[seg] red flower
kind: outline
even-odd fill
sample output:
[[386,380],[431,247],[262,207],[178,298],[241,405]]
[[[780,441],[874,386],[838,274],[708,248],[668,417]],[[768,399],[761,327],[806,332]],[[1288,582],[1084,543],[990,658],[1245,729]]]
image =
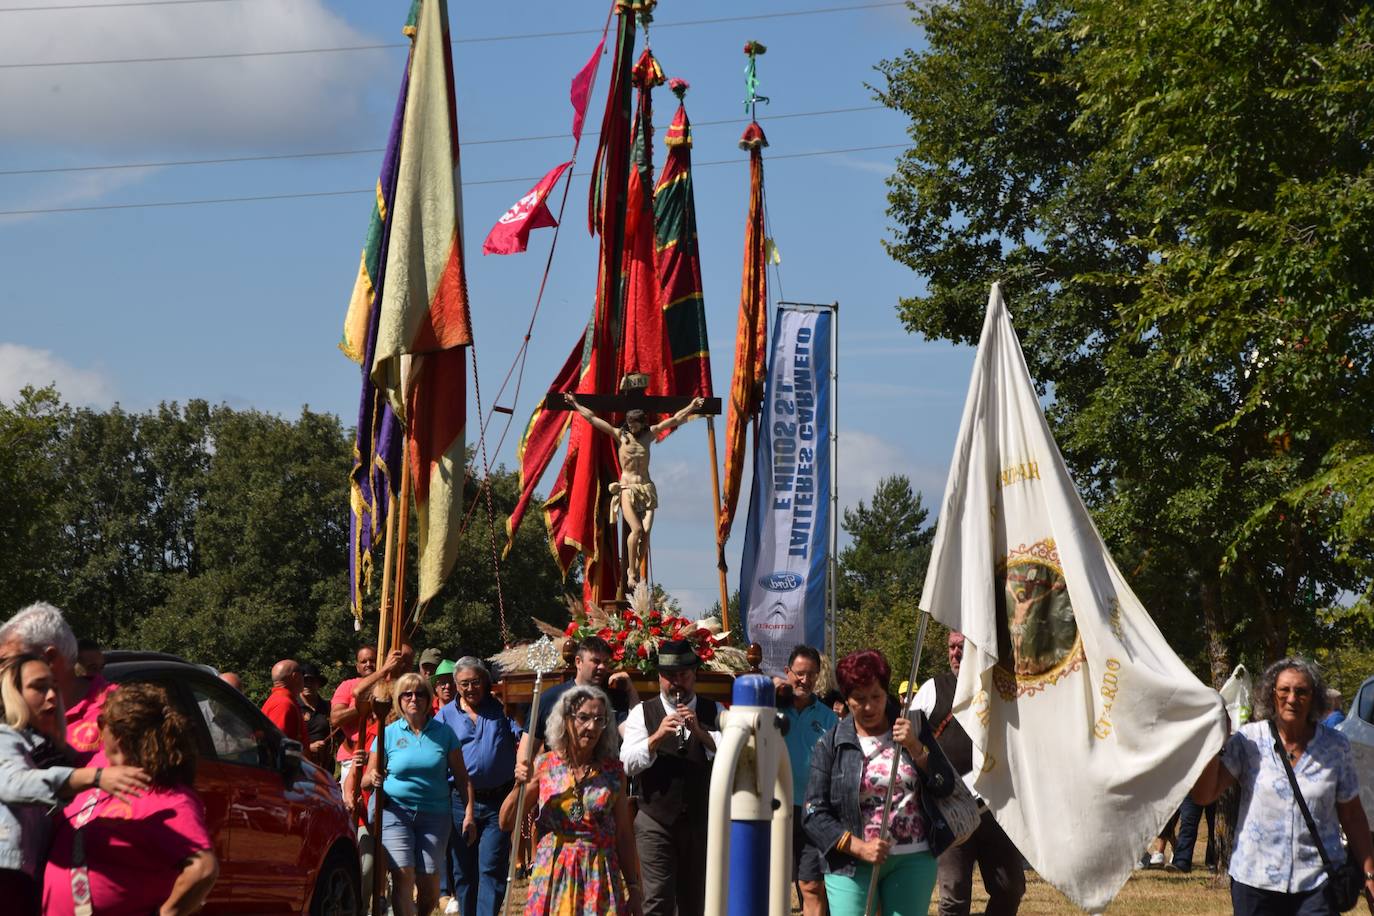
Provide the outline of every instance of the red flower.
[[613,637],[614,633],[609,627],[603,627],[595,634],[601,639],[609,641]]
[[640,659],[647,658],[648,653],[646,645],[641,644],[636,651]]
[[614,648],[612,660],[617,661],[623,660],[625,652],[625,648],[622,644]]
[[618,632],[615,637],[618,641],[623,642],[628,638],[629,634],[629,630],[625,629]]
[[714,649],[709,645],[705,645],[699,651],[700,657],[704,660],[709,660],[713,658],[714,654]]
[[697,639],[709,641],[712,635],[710,631],[704,628],[699,628],[695,631],[694,635]]
[[662,632],[662,628],[658,626],[653,626],[649,628],[649,632],[651,636],[657,637],[661,636]]
[[576,634],[578,627],[577,621],[571,621],[563,633],[567,637],[572,637]]
[[649,622],[658,622],[662,620],[663,616],[659,610],[653,609],[648,615]]

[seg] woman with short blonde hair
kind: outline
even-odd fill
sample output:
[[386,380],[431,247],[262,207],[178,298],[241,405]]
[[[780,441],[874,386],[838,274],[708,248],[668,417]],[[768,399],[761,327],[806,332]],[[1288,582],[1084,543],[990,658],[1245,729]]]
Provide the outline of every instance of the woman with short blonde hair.
[[392,907],[399,916],[431,913],[437,906],[439,894],[439,869],[443,867],[452,826],[449,778],[453,778],[453,790],[466,797],[469,822],[473,814],[474,797],[458,737],[449,726],[433,718],[432,689],[423,675],[412,672],[401,675],[391,687],[396,718],[372,744],[365,777],[369,784],[382,789],[385,801],[382,811],[382,844],[389,858],[393,879]]

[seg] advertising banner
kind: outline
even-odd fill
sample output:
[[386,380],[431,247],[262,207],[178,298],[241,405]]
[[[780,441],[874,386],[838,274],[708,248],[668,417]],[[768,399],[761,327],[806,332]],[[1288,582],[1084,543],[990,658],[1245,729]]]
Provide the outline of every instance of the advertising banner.
[[823,650],[825,637],[827,550],[830,516],[831,353],[832,315],[829,311],[784,309],[779,308],[774,327],[764,401],[761,411],[748,518],[741,565],[740,601],[748,638],[763,647],[762,671],[780,676],[792,648],[801,642]]

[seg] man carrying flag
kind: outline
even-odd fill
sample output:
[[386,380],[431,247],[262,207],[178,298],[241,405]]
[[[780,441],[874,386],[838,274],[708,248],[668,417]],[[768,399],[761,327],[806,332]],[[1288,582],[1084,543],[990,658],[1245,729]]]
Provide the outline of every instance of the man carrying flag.
[[973,785],[1008,836],[1042,876],[1085,910],[1102,911],[1130,875],[1138,849],[1155,835],[1222,743],[1224,711],[1216,693],[1203,685],[1176,656],[1111,559],[1069,475],[1045,420],[998,286],[991,293],[920,607],[965,638],[951,712],[972,743]]

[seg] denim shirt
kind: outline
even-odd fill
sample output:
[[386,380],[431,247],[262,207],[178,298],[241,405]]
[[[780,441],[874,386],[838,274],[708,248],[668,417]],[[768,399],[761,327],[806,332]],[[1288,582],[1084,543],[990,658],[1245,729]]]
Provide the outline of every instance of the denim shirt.
[[52,825],[51,815],[58,805],[57,794],[70,778],[74,768],[66,766],[56,766],[40,769],[34,766],[33,752],[46,740],[30,729],[22,732],[0,723],[0,868],[22,870],[33,876],[47,847]]
[[[1229,873],[1235,881],[1260,889],[1288,893],[1308,892],[1320,886],[1327,878],[1318,850],[1297,804],[1267,721],[1244,724],[1227,742],[1222,753],[1223,766],[1237,779],[1240,789],[1239,819]],[[1304,798],[1320,833],[1322,843],[1333,864],[1338,865],[1347,857],[1340,841],[1340,824],[1335,806],[1358,796],[1359,788],[1351,748],[1346,737],[1321,724],[1293,769]]]
[[[808,838],[823,851],[826,873],[853,877],[858,859],[835,848],[845,832],[862,838],[864,822],[860,806],[859,788],[866,759],[859,742],[853,715],[842,719],[816,743],[811,755],[811,767],[803,813],[803,823]],[[934,803],[934,796],[949,796],[957,777],[938,747],[923,714],[917,714],[917,727],[921,743],[932,749],[920,790],[920,802],[927,821],[926,836],[931,857],[937,856],[950,846],[953,836]],[[888,709],[889,720],[895,719],[899,706],[893,701]]]

